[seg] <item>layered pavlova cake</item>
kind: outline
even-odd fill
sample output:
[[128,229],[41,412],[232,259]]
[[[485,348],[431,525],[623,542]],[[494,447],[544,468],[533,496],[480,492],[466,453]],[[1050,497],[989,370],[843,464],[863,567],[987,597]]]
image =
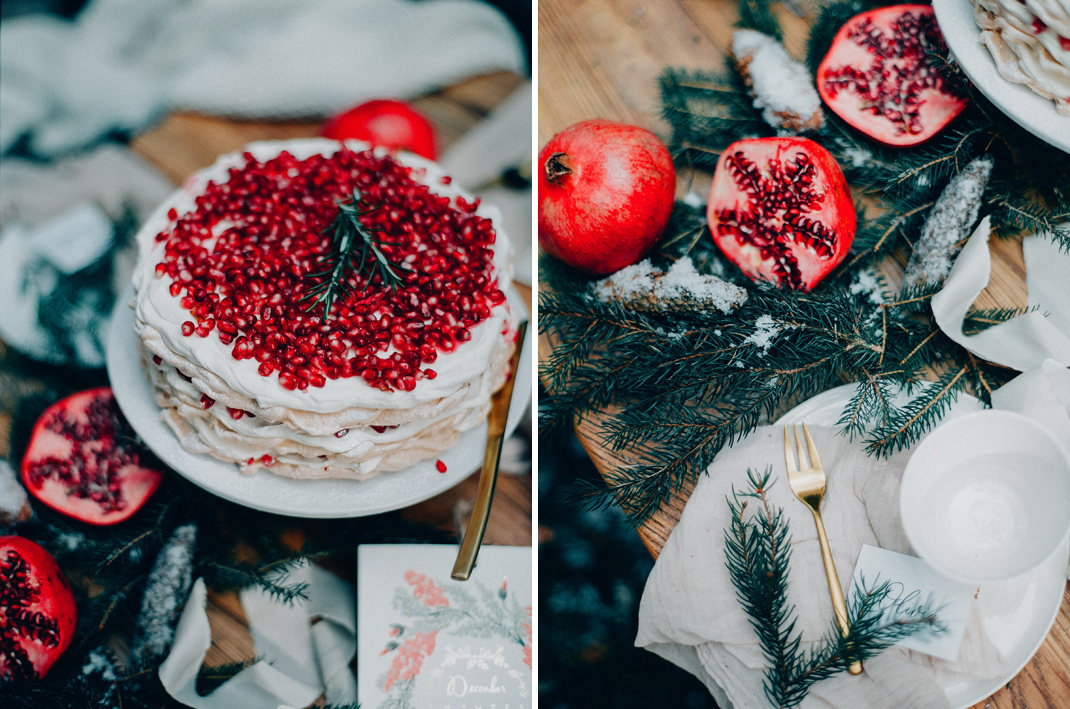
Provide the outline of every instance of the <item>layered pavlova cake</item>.
[[1054,101],[1056,109],[1061,114],[1070,115],[1070,0],[974,0],[975,18],[981,30],[981,40],[991,53],[1001,75],[1010,81],[1027,85],[1036,93]]
[[144,363],[164,419],[187,449],[237,463],[245,474],[262,469],[294,478],[366,478],[380,472],[398,470],[443,451],[488,415],[490,395],[504,382],[518,327],[504,295],[511,285],[507,238],[494,227],[492,212],[458,190],[434,163],[406,153],[394,155],[359,144],[316,139],[253,144],[196,174],[158,210],[139,232],[135,326],[144,351]]

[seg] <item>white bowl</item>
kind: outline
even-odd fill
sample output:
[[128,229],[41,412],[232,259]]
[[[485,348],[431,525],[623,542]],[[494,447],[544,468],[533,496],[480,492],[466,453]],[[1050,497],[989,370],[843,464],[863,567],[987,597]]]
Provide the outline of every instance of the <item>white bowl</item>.
[[1070,533],[1070,460],[1053,436],[1027,416],[1007,411],[985,410],[958,417],[938,427],[919,444],[907,464],[900,487],[900,515],[905,532],[916,553],[934,569],[951,578],[971,583],[1013,578],[1030,571],[1044,562]]

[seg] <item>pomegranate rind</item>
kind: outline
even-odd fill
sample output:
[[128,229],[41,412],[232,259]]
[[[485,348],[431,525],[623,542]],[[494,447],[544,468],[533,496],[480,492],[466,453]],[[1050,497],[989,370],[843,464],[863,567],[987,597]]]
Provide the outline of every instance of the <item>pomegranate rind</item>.
[[[1,536],[0,541],[0,559],[7,559],[9,551],[17,553],[29,567],[29,581],[39,589],[38,598],[28,610],[41,613],[56,622],[57,646],[50,647],[35,639],[21,635],[16,642],[22,647],[33,666],[38,678],[43,678],[72,642],[77,621],[77,606],[70,584],[55,560],[44,548],[27,538],[18,536]],[[0,655],[0,683],[9,678],[10,672],[6,658]],[[11,627],[5,622],[0,628],[0,633]]]
[[436,145],[433,127],[423,115],[404,102],[390,99],[377,99],[356,106],[329,119],[322,130],[321,136],[340,141],[355,139],[393,150],[406,150],[431,160],[436,160]]
[[[935,17],[933,8],[927,5],[905,4],[875,9],[855,16],[845,23],[834,37],[829,51],[819,66],[815,77],[819,94],[826,105],[848,124],[868,136],[886,145],[897,147],[907,147],[920,144],[933,137],[963,111],[966,101],[936,87],[922,88],[918,94],[920,103],[919,111],[920,133],[897,132],[895,124],[884,116],[861,107],[858,93],[849,89],[832,90],[828,84],[829,73],[846,65],[861,70],[868,69],[873,61],[873,55],[865,48],[856,43],[849,35],[868,20],[887,37],[891,35],[893,23],[908,12],[918,17]],[[928,67],[923,58],[922,65]]]
[[92,525],[105,526],[121,523],[137,512],[162,483],[163,475],[159,470],[135,465],[127,465],[119,469],[117,475],[122,481],[122,495],[126,504],[123,509],[105,512],[99,504],[88,498],[81,498],[71,494],[63,482],[49,478],[37,484],[32,480],[31,471],[35,464],[52,456],[59,458],[69,457],[74,447],[66,438],[48,429],[49,419],[65,411],[84,423],[88,421],[86,412],[91,402],[101,397],[107,397],[115,406],[113,391],[108,387],[101,387],[76,393],[53,404],[39,418],[32,432],[30,442],[22,461],[21,478],[28,491],[39,501],[57,512]]
[[[576,268],[595,275],[609,274],[636,262],[649,253],[666,228],[673,208],[675,192],[675,169],[669,151],[656,135],[646,129],[605,120],[592,120],[576,124],[555,135],[540,152],[538,159],[538,242],[544,251]],[[548,178],[546,166],[551,157],[560,152],[568,156],[567,166],[571,173],[552,181]]]
[[797,260],[802,289],[810,290],[845,258],[853,242],[857,224],[856,213],[847,183],[840,166],[828,151],[812,140],[800,138],[776,137],[740,140],[728,146],[723,152],[716,167],[707,210],[708,221],[713,239],[723,253],[751,279],[769,281],[781,286],[789,285],[775,274],[773,257],[763,257],[758,248],[750,243],[741,243],[732,233],[722,233],[720,213],[729,210],[750,212],[754,207],[748,194],[740,189],[727,164],[732,156],[740,154],[756,165],[763,177],[769,178],[769,161],[794,160],[799,153],[804,153],[815,168],[812,189],[825,193],[819,209],[804,212],[805,217],[825,225],[835,234],[834,247],[827,258],[822,258],[806,245],[790,239],[783,242]]

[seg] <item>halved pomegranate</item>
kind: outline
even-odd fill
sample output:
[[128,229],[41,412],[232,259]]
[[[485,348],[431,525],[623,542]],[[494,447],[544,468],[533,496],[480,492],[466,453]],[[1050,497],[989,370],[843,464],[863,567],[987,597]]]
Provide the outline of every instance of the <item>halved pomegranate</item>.
[[708,209],[708,219],[712,236],[725,255],[751,278],[771,281],[782,287],[810,290],[845,257],[853,241],[856,227],[856,212],[841,169],[829,152],[810,139],[776,137],[740,140],[727,147],[719,159],[712,184]]
[[835,35],[830,49],[818,68],[816,80],[819,93],[828,107],[848,123],[865,134],[888,145],[903,147],[919,144],[935,135],[965,108],[966,102],[952,93],[940,74],[927,62],[926,51],[931,48],[947,51],[931,6],[907,4],[879,8],[854,16]]
[[153,493],[162,481],[162,472],[140,465],[140,449],[132,431],[120,412],[110,388],[104,387],[80,392],[59,401],[48,408],[36,423],[22,465],[22,480],[32,495],[56,511],[90,524],[107,525],[118,523],[132,516]]
[[68,581],[51,555],[35,542],[19,536],[2,536],[0,540],[0,683],[43,678],[70,644],[75,631],[77,612],[74,596]]

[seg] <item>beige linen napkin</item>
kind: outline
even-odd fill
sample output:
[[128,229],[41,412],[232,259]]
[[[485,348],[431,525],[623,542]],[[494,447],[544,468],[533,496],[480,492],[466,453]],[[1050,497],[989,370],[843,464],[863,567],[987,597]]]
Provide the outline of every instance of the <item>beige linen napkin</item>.
[[[761,472],[771,466],[775,476],[769,495],[771,503],[783,509],[793,540],[787,600],[799,616],[795,631],[802,632],[803,648],[820,639],[833,623],[833,613],[812,514],[791,492],[784,469],[783,427],[760,427],[740,443],[720,453],[697,485],[649,578],[640,604],[637,643],[700,677],[723,708],[769,707],[762,686],[766,664],[754,631],[737,598],[725,565],[723,533],[730,521],[726,499],[733,489],[746,490],[748,468]],[[829,479],[821,511],[842,587],[847,593],[861,545],[868,544],[903,553],[911,553],[898,516],[898,486],[908,455],[901,452],[884,461],[866,455],[862,441],[851,442],[831,428],[811,427],[811,432]],[[1005,672],[1004,661],[984,633],[975,609],[967,624],[957,662],[949,662],[894,646],[866,663],[862,676],[841,675],[815,684],[801,707],[894,709],[929,708],[949,706],[937,678],[955,675],[989,679]]]

